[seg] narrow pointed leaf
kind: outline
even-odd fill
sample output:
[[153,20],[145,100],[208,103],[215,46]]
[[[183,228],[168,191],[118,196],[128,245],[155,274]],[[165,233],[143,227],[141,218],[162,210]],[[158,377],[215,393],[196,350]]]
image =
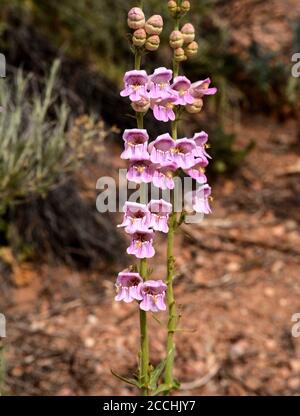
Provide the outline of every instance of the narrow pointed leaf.
[[133,378],[127,378],[120,375],[116,373],[112,370],[111,371],[111,372],[115,377],[128,384],[132,385],[136,387],[141,388],[139,381]]

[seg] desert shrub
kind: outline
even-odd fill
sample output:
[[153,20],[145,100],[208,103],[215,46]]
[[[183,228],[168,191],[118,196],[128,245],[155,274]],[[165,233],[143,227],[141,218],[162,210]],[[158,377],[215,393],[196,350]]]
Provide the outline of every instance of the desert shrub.
[[86,144],[85,140],[77,141],[71,141],[66,132],[69,110],[64,102],[59,102],[59,97],[54,94],[54,85],[59,65],[57,60],[53,65],[49,76],[46,81],[42,91],[29,75],[25,76],[20,70],[10,79],[1,79],[0,84],[0,101],[4,109],[0,116],[0,205],[2,212],[9,206],[29,198],[32,195],[44,195],[58,183],[65,174],[75,169],[82,156],[82,147]]
[[94,203],[83,199],[80,193],[80,188],[73,176],[88,159],[95,160],[103,151],[103,143],[107,133],[103,122],[85,114],[73,120],[68,107],[58,93],[59,85],[57,75],[60,63],[56,61],[52,66],[49,77],[44,81],[30,75],[25,75],[20,71],[10,78],[0,81],[0,101],[5,110],[0,115],[0,245],[10,245],[19,259],[39,258],[47,255],[69,262],[75,261],[79,265],[89,266],[96,263],[102,257],[113,258],[122,242],[111,222],[107,216],[100,217],[95,210]]

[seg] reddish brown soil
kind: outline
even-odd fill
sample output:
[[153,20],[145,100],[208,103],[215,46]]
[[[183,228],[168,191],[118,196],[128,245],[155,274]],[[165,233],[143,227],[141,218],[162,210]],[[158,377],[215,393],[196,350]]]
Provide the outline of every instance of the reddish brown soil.
[[[196,226],[184,225],[176,238],[177,273],[175,294],[182,316],[179,331],[176,335],[176,376],[182,383],[181,394],[210,395],[300,395],[300,339],[291,336],[292,315],[300,310],[300,221],[299,150],[294,122],[279,125],[270,119],[253,119],[244,121],[238,129],[238,144],[242,145],[255,138],[256,147],[233,177],[221,178],[213,186],[214,202],[212,215]],[[44,265],[33,272],[28,284],[17,288],[2,278],[1,310],[5,312],[8,323],[6,344],[8,365],[7,388],[10,393],[20,395],[127,395],[136,394],[135,390],[111,376],[110,368],[125,376],[131,376],[136,368],[139,339],[137,305],[114,303],[114,280],[120,266],[101,265],[101,271],[92,273],[80,272],[61,266]],[[150,318],[151,354],[154,365],[164,357],[165,329],[155,320]],[[159,253],[151,264],[155,278],[164,278],[164,241],[156,243]],[[101,171],[95,167],[88,175],[94,184]],[[167,316],[163,314],[158,318],[164,323]],[[115,155],[113,160],[117,168],[118,159]]]

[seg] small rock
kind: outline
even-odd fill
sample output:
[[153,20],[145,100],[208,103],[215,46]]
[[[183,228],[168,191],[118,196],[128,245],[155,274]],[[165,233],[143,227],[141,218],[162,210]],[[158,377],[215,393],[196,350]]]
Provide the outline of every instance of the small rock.
[[288,383],[288,387],[293,390],[299,390],[300,388],[300,377],[293,377],[289,379],[287,385]]
[[300,373],[300,359],[292,359],[290,362],[291,367],[293,372],[298,373]]
[[264,289],[264,292],[267,297],[273,297],[275,295],[275,291],[272,287],[268,287]]
[[89,337],[85,339],[84,342],[85,347],[90,348],[92,348],[95,344],[95,339],[94,339],[90,337]]

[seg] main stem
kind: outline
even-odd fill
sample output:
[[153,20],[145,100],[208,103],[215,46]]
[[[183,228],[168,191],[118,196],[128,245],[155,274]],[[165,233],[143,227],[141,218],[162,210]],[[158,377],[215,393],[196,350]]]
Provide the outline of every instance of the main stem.
[[[177,219],[177,215],[175,211],[175,199],[174,190],[171,191],[172,211],[169,221],[169,230],[167,238],[167,296],[168,314],[167,352],[165,372],[165,383],[171,391],[174,385],[173,371],[175,350],[174,338],[177,322],[177,316],[175,300],[174,298],[173,283],[175,267],[174,254],[174,241]],[[172,136],[174,140],[177,140],[177,121],[175,120],[172,124]]]
[[[149,348],[148,330],[147,323],[147,313],[140,309],[139,313],[140,315],[140,366],[139,370],[140,374],[141,392],[143,396],[148,396],[149,392]],[[146,258],[142,259],[141,258],[139,272],[143,280],[147,280],[147,259]],[[140,129],[143,129],[144,123],[144,114],[142,113],[136,112],[137,127]],[[135,69],[140,71],[141,63],[141,55],[139,51],[136,51],[135,56]],[[141,203],[146,202],[144,199],[144,189],[141,183]]]
[[[147,314],[144,310],[140,310],[140,349],[141,347],[140,356],[140,381],[142,386],[141,391],[143,396],[148,396],[149,391],[148,387],[149,381],[149,343],[148,339],[147,318]],[[140,273],[141,277],[145,280],[147,279],[147,259],[142,259],[140,263]]]
[[[177,316],[176,305],[174,297],[173,282],[175,271],[174,248],[174,243],[175,231],[177,223],[177,214],[175,211],[175,199],[174,190],[171,190],[172,213],[171,213],[169,221],[169,230],[167,238],[167,295],[168,315],[167,338],[167,352],[164,379],[165,384],[169,387],[170,391],[174,386],[174,379],[173,372],[175,351],[174,336],[177,324]],[[178,121],[177,118],[172,123],[172,136],[173,140],[177,140],[178,132]],[[173,75],[175,79],[179,74],[179,63],[173,59]],[[176,19],[175,24],[175,30],[179,30],[179,19]]]

